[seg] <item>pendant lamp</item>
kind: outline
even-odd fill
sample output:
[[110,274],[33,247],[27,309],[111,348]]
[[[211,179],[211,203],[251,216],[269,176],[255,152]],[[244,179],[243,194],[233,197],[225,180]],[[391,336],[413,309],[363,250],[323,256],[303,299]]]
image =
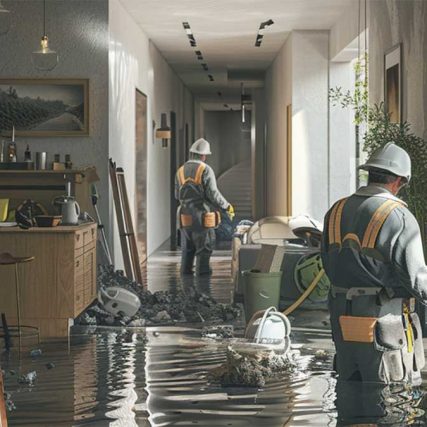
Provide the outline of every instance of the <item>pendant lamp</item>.
[[5,34],[9,31],[10,27],[11,16],[11,12],[3,6],[2,1],[0,0],[0,35],[4,35]]
[[32,54],[32,60],[33,64],[38,70],[45,71],[51,71],[58,65],[59,59],[57,52],[49,48],[48,39],[46,32],[46,0],[43,0],[43,35],[40,42],[40,50],[34,51]]

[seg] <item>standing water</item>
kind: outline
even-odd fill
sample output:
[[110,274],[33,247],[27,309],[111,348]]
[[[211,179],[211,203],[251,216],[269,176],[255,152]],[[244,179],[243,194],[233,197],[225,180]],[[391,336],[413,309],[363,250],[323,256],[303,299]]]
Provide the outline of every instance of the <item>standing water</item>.
[[[70,351],[66,344],[48,343],[41,345],[41,352],[24,351],[19,359],[16,353],[3,353],[1,363],[5,376],[5,385],[12,411],[8,413],[10,426],[124,426],[203,426],[208,427],[231,426],[294,427],[352,425],[390,425],[397,426],[426,425],[421,394],[418,390],[407,390],[403,387],[383,390],[373,385],[363,387],[359,384],[350,386],[337,383],[332,370],[333,345],[329,331],[317,327],[322,324],[321,313],[301,311],[293,318],[292,349],[297,368],[291,372],[284,372],[269,380],[262,389],[243,387],[223,387],[211,381],[209,373],[224,362],[229,341],[217,341],[200,337],[202,324],[185,327],[107,328],[86,327],[73,330]],[[172,252],[162,256],[152,257],[153,263],[148,265],[147,280],[150,290],[165,290],[180,283],[178,259]],[[229,256],[216,257],[214,265],[215,275],[204,283],[195,283],[221,302],[228,302],[232,292],[229,275]],[[386,424],[378,422],[378,410],[387,407]],[[340,411],[337,415],[336,400]]]

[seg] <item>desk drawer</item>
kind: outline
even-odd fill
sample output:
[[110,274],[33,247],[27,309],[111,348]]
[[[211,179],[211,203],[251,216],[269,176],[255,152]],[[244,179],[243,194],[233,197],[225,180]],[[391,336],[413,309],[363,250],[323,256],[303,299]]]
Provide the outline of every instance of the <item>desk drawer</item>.
[[86,246],[90,244],[96,240],[96,225],[94,225],[89,228],[85,229],[83,232],[83,245]]
[[77,256],[74,261],[74,277],[76,278],[80,276],[83,276],[84,272],[84,259],[83,255],[79,255],[81,256]]

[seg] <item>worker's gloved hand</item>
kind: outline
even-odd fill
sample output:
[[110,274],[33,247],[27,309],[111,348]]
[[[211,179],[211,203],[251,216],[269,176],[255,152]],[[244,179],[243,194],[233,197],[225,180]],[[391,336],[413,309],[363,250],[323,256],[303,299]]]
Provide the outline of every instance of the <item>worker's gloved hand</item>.
[[234,208],[230,203],[226,210],[228,215],[231,221],[232,220],[233,220],[235,216],[235,213]]

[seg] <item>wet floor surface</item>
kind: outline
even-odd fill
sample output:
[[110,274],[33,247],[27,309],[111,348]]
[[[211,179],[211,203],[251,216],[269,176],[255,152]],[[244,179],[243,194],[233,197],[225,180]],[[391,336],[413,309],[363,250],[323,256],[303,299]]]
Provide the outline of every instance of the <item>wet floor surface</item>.
[[[333,348],[329,332],[322,323],[326,313],[312,312],[295,314],[294,324],[300,325],[292,333],[292,346],[297,366],[296,372],[284,373],[269,381],[263,389],[243,388],[223,388],[209,380],[208,373],[225,361],[226,346],[230,343],[201,338],[201,324],[184,327],[118,328],[74,329],[69,353],[66,344],[45,344],[41,346],[42,354],[32,358],[27,350],[22,355],[20,362],[13,352],[8,359],[5,353],[2,358],[6,387],[16,408],[9,413],[11,426],[207,426],[336,426],[335,392],[336,382],[331,371]],[[230,274],[230,254],[226,251],[217,252],[213,263],[215,274],[210,278],[199,280],[187,277],[182,282],[179,276],[179,255],[164,251],[154,255],[146,267],[146,278],[149,289],[155,291],[188,284],[194,279],[200,290],[211,291],[212,296],[222,302],[229,302],[232,294]],[[18,383],[19,376],[34,371],[38,374],[32,385]],[[234,329],[241,331],[242,323],[237,322]],[[326,350],[319,358],[318,349]],[[409,425],[406,421],[394,425]],[[426,425],[419,420],[415,425]]]

